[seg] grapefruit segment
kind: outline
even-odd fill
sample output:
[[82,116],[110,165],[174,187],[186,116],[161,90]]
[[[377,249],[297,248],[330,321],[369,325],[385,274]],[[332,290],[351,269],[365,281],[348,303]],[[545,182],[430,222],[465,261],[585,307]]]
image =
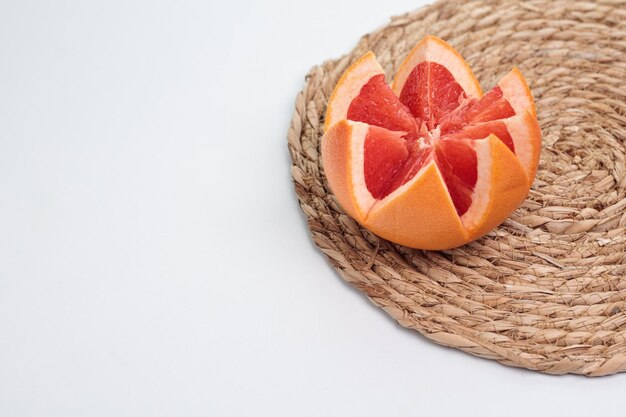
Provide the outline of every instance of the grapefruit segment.
[[347,111],[351,103],[360,92],[362,88],[373,76],[382,74],[384,77],[384,70],[377,61],[373,52],[368,52],[347,69],[337,83],[329,100],[326,113],[324,128],[325,132],[336,123],[341,120],[346,118]]
[[372,77],[361,89],[359,93],[351,102],[347,112],[347,119],[357,121],[364,122],[376,126],[383,127],[390,130],[408,132],[417,130],[416,122],[406,106],[401,103],[391,90],[385,81],[383,73]]
[[400,96],[407,80],[413,71],[420,63],[429,62],[438,64],[447,70],[469,98],[480,98],[482,95],[482,90],[472,71],[460,54],[444,41],[434,36],[429,35],[423,38],[409,53],[398,69],[392,85],[393,92],[398,96]]
[[500,87],[496,86],[481,98],[480,100],[469,103],[463,110],[464,120],[469,124],[473,124],[507,118],[515,115],[515,111],[510,104],[507,99],[503,97],[503,93]]
[[518,159],[505,144],[493,134],[486,138],[475,142],[477,158],[478,174],[477,182],[472,198],[472,206],[461,219],[468,233],[471,240],[475,239],[485,234],[504,221],[525,199],[529,189],[529,182],[524,168]]
[[504,99],[508,101],[517,114],[521,114],[529,110],[533,117],[536,117],[536,110],[532,94],[523,76],[517,67],[514,67],[513,70],[503,77],[498,84],[498,86],[502,91]]
[[384,196],[388,195],[412,179],[431,158],[431,151],[429,147],[423,146],[421,142],[416,140],[408,139],[405,143],[409,154],[408,158],[402,165],[394,176],[390,180]]
[[366,137],[370,127],[362,123],[349,122],[342,119],[326,132],[321,143],[321,152],[324,163],[327,180],[337,199],[345,211],[358,221],[363,219],[376,200],[367,189],[364,170],[364,154],[363,150]]
[[409,153],[405,142],[397,132],[392,132],[375,126],[371,126],[368,131],[364,143],[364,178],[368,190],[374,198],[379,199],[387,195],[387,191],[391,180],[408,159]]
[[[504,98],[503,93],[498,85],[479,99],[467,100],[459,105],[454,111],[449,112],[443,116],[440,123],[442,134],[452,133],[460,130],[469,125],[474,125],[504,119],[515,116],[516,112],[506,98]],[[480,138],[486,137],[486,134]]]
[[528,110],[521,114],[503,121],[514,145],[515,153],[526,173],[529,181],[529,187],[531,186],[537,171],[541,147],[541,131],[536,117]]
[[472,203],[472,195],[477,179],[477,164],[476,153],[473,145],[470,141],[450,140],[441,139],[435,143],[435,155],[438,168],[441,173],[454,205],[459,216],[462,216],[468,210]]
[[471,125],[466,126],[461,130],[445,135],[444,138],[451,140],[473,139],[476,140],[485,138],[491,134],[495,134],[511,151],[515,153],[515,144],[509,132],[507,125],[504,121],[492,121],[488,122]]
[[409,75],[402,89],[399,97],[401,102],[406,105],[417,120],[425,122],[429,129],[436,128],[443,116],[458,107],[461,99],[466,97],[462,87],[457,83],[452,75],[444,66],[437,63],[425,61],[418,64]]
[[519,70],[514,69],[484,96],[470,69],[457,52],[438,38],[426,37],[411,52],[401,65],[392,87],[387,86],[384,74],[372,53],[368,53],[348,68],[339,81],[329,101],[326,116],[326,132],[321,143],[322,159],[329,185],[346,212],[371,231],[396,243],[422,249],[448,249],[476,239],[502,222],[525,199],[536,172],[541,144],[541,135],[531,94]]

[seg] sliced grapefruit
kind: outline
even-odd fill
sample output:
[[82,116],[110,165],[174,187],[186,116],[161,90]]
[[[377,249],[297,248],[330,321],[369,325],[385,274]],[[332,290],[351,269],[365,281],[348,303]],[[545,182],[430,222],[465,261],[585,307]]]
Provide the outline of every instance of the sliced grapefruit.
[[465,244],[487,233],[507,218],[525,199],[536,173],[542,139],[531,93],[520,71],[516,67],[485,95],[469,67],[458,53],[444,41],[428,35],[413,49],[399,68],[391,88],[386,82],[384,72],[370,51],[347,69],[336,85],[327,107],[324,136],[321,144],[324,169],[331,189],[346,212],[371,231],[393,242],[420,249],[448,249]]

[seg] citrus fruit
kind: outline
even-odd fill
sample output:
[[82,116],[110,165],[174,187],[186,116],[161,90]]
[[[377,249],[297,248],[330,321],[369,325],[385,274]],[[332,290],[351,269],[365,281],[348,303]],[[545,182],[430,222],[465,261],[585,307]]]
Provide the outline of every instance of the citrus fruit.
[[531,93],[520,71],[515,68],[485,95],[472,71],[457,51],[440,39],[428,35],[415,46],[400,66],[391,85],[387,84],[384,72],[371,51],[367,53],[348,68],[338,82],[329,100],[325,121],[325,132],[321,144],[323,166],[330,188],[345,211],[365,227],[380,236],[396,243],[420,249],[447,249],[462,245],[480,237],[504,221],[525,199],[536,173],[541,145],[541,134]]

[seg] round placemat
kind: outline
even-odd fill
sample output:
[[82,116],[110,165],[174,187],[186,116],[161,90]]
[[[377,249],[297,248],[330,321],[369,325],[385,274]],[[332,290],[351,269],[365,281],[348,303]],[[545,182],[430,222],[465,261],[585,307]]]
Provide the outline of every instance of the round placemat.
[[[365,294],[404,327],[414,329],[435,342],[506,364],[554,374],[574,373],[597,376],[626,371],[626,149],[626,1],[478,1],[444,1],[392,19],[388,25],[363,37],[351,53],[313,68],[307,76],[303,91],[298,94],[288,137],[294,187],[314,241],[342,277]],[[520,67],[534,94],[543,135],[543,146],[538,174],[526,201],[510,218],[488,235],[465,246],[449,251],[419,251],[393,244],[368,232],[342,211],[329,188],[322,170],[319,147],[328,97],[345,68],[364,53],[372,49],[390,77],[411,48],[427,33],[449,41],[466,59],[486,91],[514,66]]]

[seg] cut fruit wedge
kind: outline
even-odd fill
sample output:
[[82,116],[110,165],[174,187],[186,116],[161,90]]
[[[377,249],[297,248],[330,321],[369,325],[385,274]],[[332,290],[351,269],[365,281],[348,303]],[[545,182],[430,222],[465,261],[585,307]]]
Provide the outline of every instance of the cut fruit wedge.
[[464,244],[485,234],[502,222],[525,198],[536,173],[541,143],[541,135],[530,90],[519,70],[514,69],[484,96],[470,68],[456,51],[440,39],[428,36],[416,46],[401,65],[392,87],[386,83],[384,72],[370,51],[347,69],[337,84],[328,104],[325,123],[326,132],[322,140],[322,156],[324,168],[331,189],[346,212],[371,231],[393,242],[420,249],[447,249]]

